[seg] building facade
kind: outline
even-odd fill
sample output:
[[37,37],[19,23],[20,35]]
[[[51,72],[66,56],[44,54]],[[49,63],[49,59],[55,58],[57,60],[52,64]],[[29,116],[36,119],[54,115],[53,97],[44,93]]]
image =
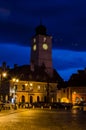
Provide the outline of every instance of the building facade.
[[[56,102],[57,83],[51,83],[47,84],[46,82],[39,82],[29,81],[25,81],[13,82],[11,79],[10,81],[10,93],[9,93],[11,100],[11,102],[14,102],[19,103],[19,102],[23,103],[28,102],[28,103],[41,102]],[[49,97],[49,100],[46,98]]]
[[65,87],[62,87],[58,90],[57,97],[58,98],[60,102],[68,102],[74,104],[79,104],[85,102],[86,102],[86,69],[84,70],[77,70],[79,71],[75,74],[72,74],[70,78],[66,83]]
[[36,34],[33,36],[31,46],[31,56],[30,65],[26,65],[20,66],[15,65],[14,68],[7,68],[5,65],[7,74],[6,80],[4,80],[0,86],[1,89],[0,94],[0,99],[5,101],[9,100],[14,103],[17,102],[17,103],[22,102],[24,103],[25,102],[31,103],[36,102],[57,102],[57,87],[59,83],[63,82],[63,80],[53,67],[52,64],[52,36],[47,35],[46,31],[46,27],[42,25],[39,25],[36,29]]
[[70,100],[73,104],[77,103],[86,102],[86,69],[83,70],[78,70],[76,74],[73,74],[70,78],[68,82],[69,93],[70,95],[69,94]]

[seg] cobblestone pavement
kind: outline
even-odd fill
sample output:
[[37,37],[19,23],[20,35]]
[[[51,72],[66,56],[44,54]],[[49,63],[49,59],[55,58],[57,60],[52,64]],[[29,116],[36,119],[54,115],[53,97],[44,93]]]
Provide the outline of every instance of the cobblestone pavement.
[[20,109],[16,110],[5,110],[0,112],[0,130],[86,130],[86,113],[82,112],[76,112],[75,110],[71,111],[57,111],[56,109],[56,111],[44,109]]

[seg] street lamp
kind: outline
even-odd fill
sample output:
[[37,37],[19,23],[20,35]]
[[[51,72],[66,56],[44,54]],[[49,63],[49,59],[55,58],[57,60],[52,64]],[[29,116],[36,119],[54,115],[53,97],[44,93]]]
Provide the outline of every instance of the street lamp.
[[[7,77],[7,73],[6,72],[2,72],[0,75],[0,81],[2,81],[3,78]],[[0,82],[0,83],[1,83],[2,82]]]
[[3,78],[7,77],[7,73],[5,72],[3,72],[2,75],[2,77],[5,77]]
[[5,79],[7,76],[7,72],[1,72],[0,75],[0,100],[3,100],[3,97],[5,89],[3,86],[2,82],[4,77]]
[[15,82],[19,82],[19,79],[13,78],[12,81]]
[[19,79],[15,78],[13,78],[12,81],[13,84],[11,90],[12,99],[11,100],[12,103],[16,103],[16,90],[17,88],[16,83],[20,82],[19,81]]

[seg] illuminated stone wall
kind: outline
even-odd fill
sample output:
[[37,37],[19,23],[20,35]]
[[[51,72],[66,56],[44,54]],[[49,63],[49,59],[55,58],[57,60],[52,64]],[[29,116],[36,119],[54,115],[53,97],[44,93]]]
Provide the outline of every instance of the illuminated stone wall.
[[39,102],[37,101],[42,102],[44,102],[45,95],[47,98],[47,89],[48,87],[49,95],[49,101],[52,102],[56,102],[57,87],[57,83],[51,83],[47,84],[46,82],[41,82],[25,81],[20,81],[16,83],[13,83],[11,80],[10,83],[10,90],[9,88],[10,92],[10,96],[13,97],[11,96],[15,97],[16,95],[16,102],[22,102],[22,96],[24,96],[25,100],[25,102]]

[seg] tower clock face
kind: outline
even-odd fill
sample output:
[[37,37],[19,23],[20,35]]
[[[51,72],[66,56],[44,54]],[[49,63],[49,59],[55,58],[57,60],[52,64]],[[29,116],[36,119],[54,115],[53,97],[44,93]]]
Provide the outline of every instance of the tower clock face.
[[48,47],[47,43],[43,43],[43,49],[46,50],[48,49]]
[[33,46],[33,50],[36,51],[37,47],[35,43]]

